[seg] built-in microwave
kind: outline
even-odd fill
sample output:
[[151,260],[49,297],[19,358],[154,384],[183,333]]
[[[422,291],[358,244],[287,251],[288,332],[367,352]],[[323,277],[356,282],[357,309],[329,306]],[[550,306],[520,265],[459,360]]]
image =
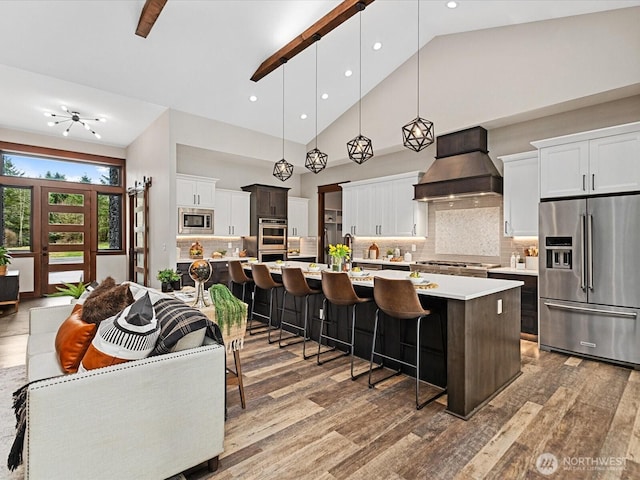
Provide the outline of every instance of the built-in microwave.
[[214,233],[214,211],[211,209],[179,208],[179,213],[178,234],[208,234],[210,235]]

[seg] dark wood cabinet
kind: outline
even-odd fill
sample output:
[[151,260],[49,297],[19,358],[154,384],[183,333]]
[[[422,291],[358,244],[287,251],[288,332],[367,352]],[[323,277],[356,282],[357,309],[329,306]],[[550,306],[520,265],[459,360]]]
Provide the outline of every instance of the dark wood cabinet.
[[247,191],[251,193],[250,208],[250,216],[252,223],[252,229],[256,219],[261,218],[282,218],[286,219],[288,214],[288,188],[279,187],[257,184],[242,187],[242,191]]
[[521,288],[521,332],[533,335],[538,335],[538,293],[537,276],[500,273],[493,273],[489,270],[488,277],[492,278],[510,280],[523,281],[524,285]]
[[[219,261],[215,262],[210,262],[212,269],[212,273],[210,279],[205,284],[205,288],[208,288],[214,284],[222,283],[223,284],[228,285],[229,280],[228,267],[228,263],[225,261]],[[189,276],[189,267],[192,262],[179,262],[177,265],[177,270],[181,277],[183,286],[195,286],[195,281]]]

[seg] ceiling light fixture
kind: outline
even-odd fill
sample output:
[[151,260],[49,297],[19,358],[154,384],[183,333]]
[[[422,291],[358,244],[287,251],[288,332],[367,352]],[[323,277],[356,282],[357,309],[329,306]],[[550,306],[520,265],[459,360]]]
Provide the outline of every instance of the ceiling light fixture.
[[359,74],[360,78],[359,85],[359,98],[358,107],[359,129],[359,134],[353,139],[347,142],[347,150],[349,158],[358,164],[362,164],[374,155],[373,151],[372,142],[370,139],[362,135],[361,130],[361,112],[362,90],[362,25],[361,16],[362,12],[365,8],[365,4],[361,2],[356,5],[359,11]]
[[373,50],[377,51],[381,49],[382,47],[382,43],[380,42],[375,42],[372,47],[373,49]]
[[317,100],[318,96],[317,94],[318,90],[317,56],[318,42],[321,37],[318,33],[314,34],[315,48],[315,125],[315,148],[306,153],[305,167],[312,172],[316,174],[323,170],[327,166],[328,155],[320,151],[317,147],[318,129],[317,130],[318,118],[318,104]]
[[328,99],[329,95],[327,93],[323,93],[321,97],[324,100]]
[[249,97],[249,101],[254,102],[256,102],[258,98],[256,97],[258,96],[252,95]]
[[66,129],[62,133],[65,137],[69,135],[70,130],[74,124],[78,123],[81,125],[98,139],[102,136],[92,129],[88,122],[93,121],[102,122],[106,122],[106,118],[89,118],[81,117],[79,112],[75,111],[71,111],[65,106],[61,106],[61,109],[69,115],[64,115],[47,112],[44,113],[45,116],[55,118],[60,118],[63,120],[52,121],[48,122],[48,126],[63,125],[69,123]]
[[302,120],[306,120],[308,118],[307,114],[304,113],[300,115],[300,117]]
[[458,5],[459,4],[455,1],[451,0],[446,3],[446,6],[451,9],[455,9]]
[[347,77],[351,77],[353,73],[352,70],[346,70],[344,74],[346,78]]
[[407,148],[419,152],[430,145],[434,143],[434,126],[432,122],[420,117],[420,25],[420,0],[417,0],[417,10],[418,28],[417,39],[418,41],[416,59],[417,57],[417,117],[402,127],[403,145]]
[[272,175],[284,182],[292,176],[293,172],[293,165],[285,160],[285,87],[285,66],[287,59],[283,57],[281,60],[282,68],[282,159],[275,163]]

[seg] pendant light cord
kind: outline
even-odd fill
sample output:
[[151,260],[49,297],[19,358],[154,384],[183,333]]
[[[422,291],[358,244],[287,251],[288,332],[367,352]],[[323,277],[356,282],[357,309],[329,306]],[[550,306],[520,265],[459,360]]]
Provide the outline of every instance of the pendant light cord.
[[420,117],[420,0],[417,0],[417,17],[418,21],[417,36],[417,113],[416,117]]
[[359,12],[359,104],[358,102],[359,110],[359,135],[361,135],[361,111],[362,89],[362,21],[361,17],[362,13],[362,8]]
[[282,127],[282,154],[283,160],[285,157],[285,66],[286,60],[283,60],[282,69]]
[[316,38],[315,45],[315,148],[317,151],[318,135],[318,94],[317,96],[318,90],[318,41]]

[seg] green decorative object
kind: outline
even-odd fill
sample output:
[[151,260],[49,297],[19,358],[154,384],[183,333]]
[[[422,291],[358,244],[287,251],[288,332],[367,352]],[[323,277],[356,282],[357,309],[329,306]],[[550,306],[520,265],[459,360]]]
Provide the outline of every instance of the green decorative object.
[[70,283],[63,283],[64,287],[57,286],[56,288],[58,291],[54,293],[46,295],[48,297],[53,297],[70,296],[77,299],[85,292],[86,286],[83,282],[79,282],[77,285]]
[[222,284],[214,284],[208,290],[216,312],[216,321],[221,330],[229,335],[232,327],[240,327],[246,314],[247,306],[230,292],[226,285]]

